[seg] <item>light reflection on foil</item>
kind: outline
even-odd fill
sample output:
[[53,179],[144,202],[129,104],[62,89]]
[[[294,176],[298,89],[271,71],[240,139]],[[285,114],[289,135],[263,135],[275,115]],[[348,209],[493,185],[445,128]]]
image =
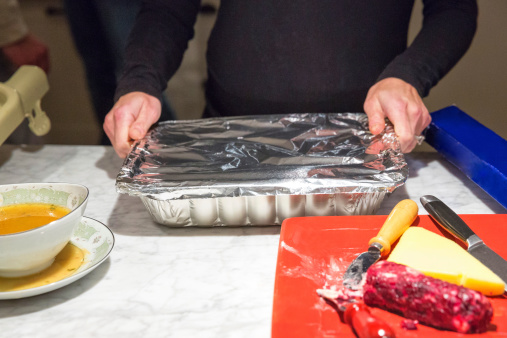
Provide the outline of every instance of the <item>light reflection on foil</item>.
[[156,222],[173,226],[196,225],[202,226],[225,225],[262,225],[279,224],[287,217],[314,215],[357,215],[374,213],[385,196],[404,183],[408,175],[408,169],[392,126],[388,122],[383,134],[373,135],[368,131],[367,115],[360,113],[307,113],[309,114],[269,115],[162,122],[148,133],[145,138],[135,143],[118,174],[116,185],[118,192],[140,197]]

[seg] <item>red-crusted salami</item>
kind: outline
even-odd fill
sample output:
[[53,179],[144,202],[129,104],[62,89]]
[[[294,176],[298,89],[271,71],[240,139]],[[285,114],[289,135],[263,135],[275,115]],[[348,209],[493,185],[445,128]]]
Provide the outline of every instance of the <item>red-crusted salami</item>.
[[382,261],[370,267],[367,272],[363,298],[366,305],[377,307],[401,314],[406,318],[413,319],[427,325],[463,333],[478,333],[485,332],[493,316],[493,309],[489,300],[479,292],[427,276],[412,268],[392,262]]

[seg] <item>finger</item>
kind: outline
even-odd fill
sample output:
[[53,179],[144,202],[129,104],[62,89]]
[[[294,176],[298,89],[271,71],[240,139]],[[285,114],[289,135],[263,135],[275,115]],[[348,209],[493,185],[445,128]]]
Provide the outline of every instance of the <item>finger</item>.
[[417,144],[415,129],[415,124],[413,119],[415,116],[411,115],[407,106],[407,110],[404,112],[400,112],[396,119],[396,123],[393,121],[395,132],[400,143],[402,153],[409,153],[414,149]]
[[401,146],[402,152],[407,152],[411,150],[415,147],[414,129],[410,119],[410,114],[409,114],[407,105],[404,101],[400,100],[394,100],[396,101],[389,100],[384,106],[383,104],[383,109],[387,116],[394,126],[394,131],[397,136]]
[[130,114],[126,106],[121,106],[113,111],[114,125],[113,134],[113,138],[112,142],[116,151],[120,157],[124,158],[130,150],[131,146],[129,134],[129,129],[133,122],[134,122],[134,118],[132,114]]
[[395,133],[397,136],[401,146],[402,151],[404,152],[408,152],[414,148],[416,144],[416,141],[414,133],[413,133],[408,125],[402,125],[401,126],[399,122],[398,123],[395,127]]
[[417,141],[414,137],[413,140],[410,142],[406,143],[402,145],[401,150],[404,153],[409,153],[414,149],[417,144]]
[[111,112],[106,115],[103,126],[104,131],[108,137],[115,151],[120,158],[125,158],[127,154],[123,150],[121,151],[117,150],[116,143],[114,136],[114,120],[113,115]]
[[372,134],[376,135],[380,133],[384,130],[385,126],[385,120],[386,116],[379,102],[376,98],[367,97],[364,104],[364,110],[368,117],[369,129]]
[[130,127],[129,135],[132,139],[136,140],[140,139],[145,136],[150,127],[160,118],[161,110],[161,105],[159,99],[151,101],[145,101],[142,105],[139,116],[135,120]]
[[431,122],[431,116],[429,112],[425,106],[423,104],[423,111],[422,116],[420,120],[420,124],[417,126],[416,131],[416,135],[421,135]]
[[109,112],[106,116],[104,120],[103,127],[103,129],[106,134],[114,148],[114,120],[112,112]]
[[406,113],[408,122],[412,132],[415,135],[419,135],[418,130],[420,130],[423,123],[422,121],[423,115],[422,107],[418,104],[410,101],[407,104]]
[[428,125],[431,120],[431,118],[427,109],[421,99],[417,96],[407,102],[407,108],[408,118],[412,127],[414,135],[420,135],[422,132]]

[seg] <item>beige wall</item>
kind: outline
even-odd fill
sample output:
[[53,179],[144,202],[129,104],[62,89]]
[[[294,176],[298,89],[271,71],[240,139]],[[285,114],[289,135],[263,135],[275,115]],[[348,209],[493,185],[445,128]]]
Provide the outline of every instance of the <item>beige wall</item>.
[[[505,35],[507,31],[507,22],[505,18],[507,11],[507,0],[479,0],[479,16],[477,33],[469,50],[456,66],[431,91],[428,97],[424,101],[430,111],[434,111],[453,104],[507,140],[507,85],[507,39]],[[416,0],[411,30],[412,37],[420,27],[422,20],[422,0]]]
[[[425,100],[430,112],[454,104],[507,140],[507,121],[504,83],[507,79],[507,65],[505,61],[507,53],[507,39],[503,36],[507,30],[507,22],[504,17],[507,12],[507,0],[479,0],[480,15],[478,32],[469,51],[459,63],[431,92]],[[41,104],[53,121],[52,132],[44,140],[48,143],[79,144],[94,144],[98,141],[100,124],[93,115],[85,82],[81,62],[75,51],[64,15],[46,16],[45,9],[49,6],[61,6],[60,0],[21,0],[22,8],[31,29],[51,47],[52,70],[49,77],[51,88]],[[213,16],[200,16],[197,25],[197,34],[185,56],[184,63],[174,78],[169,83],[168,94],[179,116],[196,119],[201,113],[203,104],[202,84],[205,78],[204,56],[206,39],[214,20]],[[411,31],[411,37],[416,33],[421,23],[421,0],[416,0]]]
[[84,78],[84,72],[79,58],[73,45],[65,16],[61,14],[48,16],[45,11],[48,7],[61,8],[61,2],[57,0],[20,0],[24,16],[32,32],[42,39],[50,47],[51,69],[49,76],[50,89],[41,102],[43,108],[51,119],[52,125],[50,133],[43,138],[45,143],[66,144],[96,144],[99,140],[99,127],[92,110],[89,97]]

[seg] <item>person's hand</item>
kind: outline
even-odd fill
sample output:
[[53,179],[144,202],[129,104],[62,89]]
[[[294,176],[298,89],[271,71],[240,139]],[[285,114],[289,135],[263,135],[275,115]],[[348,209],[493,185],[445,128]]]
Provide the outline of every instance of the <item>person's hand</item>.
[[106,116],[103,126],[104,130],[109,138],[116,152],[121,158],[125,158],[129,153],[131,146],[131,141],[140,139],[145,136],[150,127],[160,118],[161,112],[161,105],[160,100],[155,97],[145,93],[139,92],[131,92],[121,97]]
[[34,35],[29,33],[22,39],[8,45],[2,47],[2,51],[5,56],[14,66],[19,67],[23,65],[34,65],[39,67],[48,73],[50,68],[49,50],[47,46],[36,38]]
[[431,121],[430,115],[417,91],[414,87],[402,80],[397,78],[387,78],[380,81],[370,88],[365,101],[364,108],[369,120],[369,129],[375,135],[381,133],[385,127],[385,118],[387,118],[393,123],[395,132],[400,142],[402,151],[407,153],[413,150],[418,142],[415,136],[419,136]]

